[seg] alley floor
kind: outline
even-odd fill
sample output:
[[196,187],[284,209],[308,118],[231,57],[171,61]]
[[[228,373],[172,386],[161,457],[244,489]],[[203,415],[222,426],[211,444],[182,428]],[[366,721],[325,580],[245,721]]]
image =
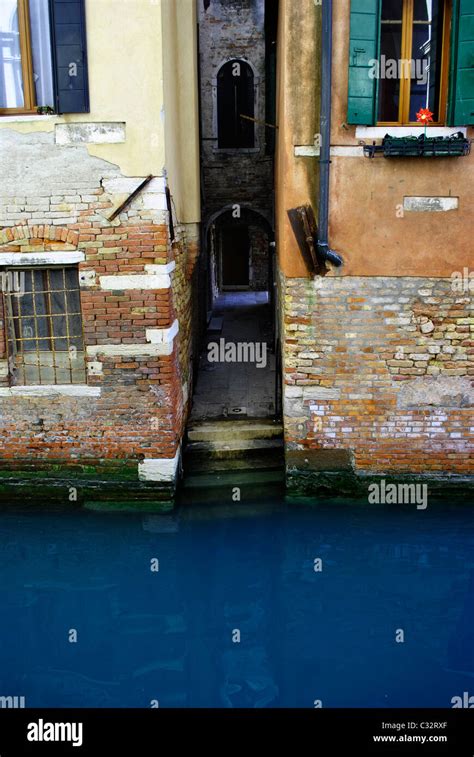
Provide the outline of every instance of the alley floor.
[[[191,421],[213,418],[237,417],[261,418],[273,416],[275,412],[275,356],[272,352],[272,328],[270,307],[267,292],[228,292],[220,295],[215,302],[207,333],[207,345],[201,354],[198,379],[193,402]],[[223,348],[244,343],[255,346],[266,355],[266,367],[258,367],[257,362],[264,363],[262,359],[256,362],[227,362],[220,360],[213,363],[209,345],[219,346],[221,357]]]

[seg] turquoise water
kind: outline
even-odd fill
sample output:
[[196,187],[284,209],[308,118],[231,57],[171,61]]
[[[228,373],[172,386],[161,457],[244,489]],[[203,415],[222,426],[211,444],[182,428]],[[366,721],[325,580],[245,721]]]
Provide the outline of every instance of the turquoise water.
[[149,707],[158,700],[160,707],[313,707],[316,699],[325,707],[450,707],[452,697],[474,691],[474,528],[470,508],[437,503],[424,510],[359,506],[353,503],[321,503],[315,508],[288,508],[282,501],[257,505],[196,506],[165,516],[124,514],[3,512],[0,516],[1,615],[0,634],[0,696],[25,696],[27,707]]

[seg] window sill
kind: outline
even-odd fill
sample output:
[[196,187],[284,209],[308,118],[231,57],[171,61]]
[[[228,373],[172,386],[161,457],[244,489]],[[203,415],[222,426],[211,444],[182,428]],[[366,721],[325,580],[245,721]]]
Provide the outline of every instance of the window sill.
[[19,386],[4,388],[0,388],[0,398],[7,397],[39,397],[43,396],[48,397],[60,396],[83,397],[100,397],[101,393],[100,387],[96,387],[84,385],[41,385]]
[[0,124],[5,122],[14,123],[34,122],[39,121],[48,121],[57,118],[57,114],[49,114],[45,115],[35,114],[29,115],[0,115]]
[[[356,126],[356,138],[364,139],[365,138],[382,139],[388,133],[393,133],[393,135],[398,137],[413,136],[419,136],[424,133],[424,127],[410,126]],[[427,136],[434,137],[441,137],[450,136],[455,133],[462,132],[465,137],[467,136],[467,127],[428,127],[427,132]]]

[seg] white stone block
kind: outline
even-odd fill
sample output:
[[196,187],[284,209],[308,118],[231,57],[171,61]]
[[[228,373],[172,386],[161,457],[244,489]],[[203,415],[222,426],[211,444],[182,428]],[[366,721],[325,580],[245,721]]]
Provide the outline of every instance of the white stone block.
[[152,344],[171,344],[179,331],[179,323],[177,318],[170,327],[166,329],[146,329],[146,340]]
[[409,212],[446,212],[458,210],[459,206],[459,197],[425,196],[405,196],[403,202],[403,210]]
[[94,287],[96,284],[96,272],[93,270],[82,270],[79,274],[79,283],[81,288],[85,288]]
[[55,125],[55,140],[56,144],[61,145],[95,144],[107,144],[124,143],[126,140],[126,126],[125,122],[96,122],[92,123],[60,123]]
[[175,270],[176,266],[175,260],[169,263],[165,264],[153,264],[145,265],[145,270],[147,274],[154,275],[166,275],[171,273]]
[[133,274],[129,275],[112,275],[99,277],[100,288],[104,290],[150,290],[169,289],[171,286],[171,279],[169,274],[160,275],[140,274]]
[[163,193],[156,193],[148,192],[148,185],[144,190],[142,196],[142,204],[144,209],[159,210],[167,211],[166,195]]
[[94,376],[98,376],[103,374],[103,363],[98,361],[91,361],[87,363],[87,367],[88,375]]
[[138,468],[138,475],[140,480],[145,481],[150,481],[170,483],[174,483],[177,475],[180,457],[180,448],[173,459],[160,459],[154,458],[146,459],[139,463]]
[[[103,180],[102,185],[106,193],[111,195],[120,194],[130,195],[136,190],[145,179],[147,177],[116,177]],[[164,177],[155,177],[143,188],[148,194],[153,192],[158,193],[165,193],[165,181]]]
[[306,400],[310,399],[321,400],[340,399],[340,390],[336,388],[323,387],[319,386],[303,386],[303,399]]
[[303,395],[303,391],[302,387],[298,386],[290,385],[292,386],[284,386],[284,396],[289,399],[296,398],[301,398]]

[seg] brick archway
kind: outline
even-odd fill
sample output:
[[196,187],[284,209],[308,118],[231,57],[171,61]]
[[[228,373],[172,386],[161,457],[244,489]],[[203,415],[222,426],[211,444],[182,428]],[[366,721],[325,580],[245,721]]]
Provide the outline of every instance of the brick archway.
[[33,246],[35,249],[46,248],[50,245],[56,246],[60,242],[63,249],[77,249],[79,241],[79,233],[64,227],[48,224],[33,226],[21,225],[10,227],[6,227],[0,231],[0,246],[17,247]]

